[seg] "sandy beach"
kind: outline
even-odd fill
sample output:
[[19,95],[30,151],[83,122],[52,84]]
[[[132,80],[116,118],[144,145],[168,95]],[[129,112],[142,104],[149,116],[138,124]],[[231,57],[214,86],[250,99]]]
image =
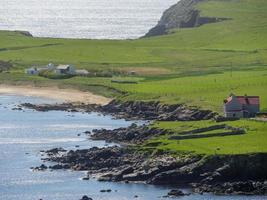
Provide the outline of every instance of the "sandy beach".
[[88,92],[83,92],[78,90],[70,89],[60,89],[56,87],[43,87],[23,86],[22,86],[0,85],[0,95],[3,94],[10,94],[19,95],[30,96],[43,97],[53,99],[55,99],[67,102],[81,102],[89,104],[98,104],[103,105],[108,104],[111,100],[111,99]]

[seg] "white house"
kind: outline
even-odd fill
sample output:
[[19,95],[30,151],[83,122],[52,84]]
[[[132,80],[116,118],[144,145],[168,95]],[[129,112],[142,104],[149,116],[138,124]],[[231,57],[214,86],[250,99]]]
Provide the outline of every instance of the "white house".
[[31,75],[37,75],[42,72],[45,71],[49,71],[53,72],[58,75],[74,75],[83,76],[87,76],[91,73],[84,69],[76,70],[74,66],[72,65],[58,65],[56,68],[55,65],[53,63],[49,63],[49,64],[43,67],[32,67],[25,70],[25,73]]
[[75,71],[76,71],[74,66],[70,65],[60,65],[56,67],[55,72],[57,75],[75,75]]
[[55,65],[52,63],[50,63],[46,66],[48,70],[54,70],[55,69]]

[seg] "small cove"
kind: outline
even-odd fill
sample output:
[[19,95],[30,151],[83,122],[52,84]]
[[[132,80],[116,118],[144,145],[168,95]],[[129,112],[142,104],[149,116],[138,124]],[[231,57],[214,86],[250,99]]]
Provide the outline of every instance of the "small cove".
[[[71,113],[58,111],[40,112],[25,109],[24,111],[12,110],[16,105],[24,102],[37,103],[53,103],[56,101],[42,98],[8,95],[1,95],[0,100],[0,199],[7,200],[13,200],[17,199],[28,200],[34,200],[42,198],[44,200],[75,200],[86,194],[95,200],[113,200],[117,199],[124,200],[137,199],[148,200],[159,199],[168,192],[170,188],[166,187],[138,184],[111,183],[107,182],[98,182],[93,179],[88,181],[81,180],[85,172],[75,172],[63,170],[55,171],[33,172],[29,168],[42,164],[40,151],[58,147],[62,147],[66,149],[77,149],[76,144],[81,148],[89,148],[95,146],[101,147],[111,145],[101,141],[90,141],[83,132],[97,128],[106,128],[111,129],[128,126],[133,122],[122,120],[116,120],[109,116],[103,116],[96,113],[87,114],[85,113]],[[220,200],[227,199],[236,199],[240,200],[253,199],[258,200],[266,197],[224,196],[202,195],[192,195],[180,198],[186,200],[205,199],[216,199]],[[112,193],[100,193],[100,189],[111,189]],[[140,197],[134,198],[135,194]]]

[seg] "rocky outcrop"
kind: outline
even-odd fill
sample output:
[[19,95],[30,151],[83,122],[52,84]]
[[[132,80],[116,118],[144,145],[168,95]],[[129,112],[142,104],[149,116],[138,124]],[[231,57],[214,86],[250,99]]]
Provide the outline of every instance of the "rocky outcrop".
[[[75,151],[71,150],[63,155],[58,155],[58,153],[51,154],[51,151],[47,151],[48,158],[44,158],[43,160],[47,161],[53,161],[59,163],[55,166],[60,169],[57,165],[62,165],[61,169],[71,169],[79,171],[82,170],[87,170],[93,173],[108,172],[114,169],[124,169],[124,174],[129,171],[125,169],[131,166],[137,166],[144,161],[144,156],[132,150],[126,148],[122,148],[115,146],[114,147],[104,148],[99,148],[95,147],[90,149],[77,150]],[[50,166],[51,169],[54,169],[54,166]]]
[[26,108],[35,110],[41,112],[54,111],[58,111],[77,112],[92,112],[97,110],[98,109],[98,105],[94,104],[73,103],[69,103],[53,104],[39,104],[39,105],[28,103],[24,103],[20,105],[19,104],[18,108]]
[[[188,131],[174,132],[176,131],[165,129],[161,129],[156,127],[152,127],[148,125],[143,125],[139,126],[133,123],[131,126],[124,128],[120,128],[112,130],[102,129],[95,129],[90,132],[84,132],[90,136],[90,139],[97,140],[104,140],[107,142],[112,142],[128,144],[141,144],[145,141],[154,137],[158,137],[164,135],[168,135],[170,140],[181,140],[201,138],[214,137],[224,137],[234,135],[240,135],[246,133],[245,129],[241,128],[232,127],[224,124],[215,125],[202,128],[193,129]],[[209,133],[216,130],[218,132]]]
[[168,193],[166,197],[180,197],[189,195],[191,194],[185,193],[183,191],[175,189],[174,189],[169,192]]
[[93,199],[85,195],[79,200],[93,200]]
[[151,139],[149,138],[154,137],[166,134],[172,134],[171,131],[155,128],[144,125],[140,126],[133,124],[131,126],[124,128],[120,128],[112,130],[102,129],[96,129],[92,130],[92,134],[91,132],[86,132],[90,137],[90,139],[97,140],[104,140],[107,142],[125,143],[130,144],[138,144],[142,143],[146,140]]
[[36,105],[28,103],[23,104],[20,106],[40,111],[44,111],[57,110],[73,112],[99,112],[105,114],[109,114],[114,116],[117,118],[121,118],[131,120],[148,120],[171,121],[182,121],[205,120],[210,119],[216,116],[217,114],[209,110],[203,110],[195,108],[190,108],[186,106],[181,104],[169,105],[158,102],[153,101],[149,102],[137,101],[133,101],[121,102],[115,100],[104,106],[101,106],[93,104],[74,104],[70,103],[56,104],[46,104]]
[[[48,158],[44,158],[45,161],[51,161],[59,163],[55,165],[57,169],[60,169],[58,165],[62,166],[61,169],[83,170],[87,170],[90,175],[93,176],[98,177],[98,180],[103,181],[140,181],[145,182],[153,178],[157,174],[167,170],[172,170],[178,167],[180,167],[188,163],[194,162],[200,158],[196,157],[188,159],[183,159],[182,162],[171,156],[167,155],[158,155],[152,158],[149,153],[144,153],[136,151],[133,149],[117,147],[98,148],[94,147],[95,148],[80,150],[72,151],[72,150],[62,155],[58,155],[56,152],[54,155],[48,155]],[[49,169],[55,169],[55,166],[50,166]]]
[[214,156],[204,157],[200,160],[194,163],[192,163],[181,168],[169,171],[156,175],[151,181],[151,183],[156,184],[166,184],[170,183],[176,184],[194,182],[202,184],[209,184],[213,185],[217,183],[221,183],[243,181],[263,181],[267,179],[266,169],[267,159],[267,154],[253,154],[249,155],[238,155]]
[[202,156],[184,156],[176,157],[169,154],[162,154],[160,153],[152,155],[148,153],[140,152],[133,149],[118,147],[110,147],[106,148],[95,148],[65,152],[63,155],[53,154],[44,160],[57,162],[57,165],[48,167],[51,169],[60,169],[87,170],[90,177],[97,177],[99,181],[143,182],[158,185],[185,185],[193,187],[195,192],[233,193],[238,194],[256,194],[267,195],[266,185],[267,175],[267,154],[233,155],[227,155],[223,156],[215,155],[206,157]]
[[26,31],[13,31],[15,32],[28,37],[33,37],[33,36],[30,32]]
[[206,0],[181,0],[176,4],[171,7],[164,12],[163,15],[157,25],[148,32],[144,37],[148,37],[166,34],[172,29],[181,28],[188,28],[197,27],[203,25],[203,24],[219,22],[227,19],[227,18],[205,17],[200,16],[200,11],[194,6],[198,3]]
[[117,117],[127,119],[159,120],[160,121],[184,121],[203,120],[210,119],[217,115],[217,114],[209,110],[203,110],[196,108],[190,108],[182,104],[173,104],[175,105],[161,104],[160,102],[152,101],[148,102],[138,101],[133,101],[121,102],[115,100],[104,106],[99,109],[102,113],[113,114]]
[[193,184],[193,191],[197,193],[213,193],[219,195],[225,195],[229,194],[236,195],[267,195],[267,182],[261,181],[240,181],[236,182],[231,182],[212,184]]

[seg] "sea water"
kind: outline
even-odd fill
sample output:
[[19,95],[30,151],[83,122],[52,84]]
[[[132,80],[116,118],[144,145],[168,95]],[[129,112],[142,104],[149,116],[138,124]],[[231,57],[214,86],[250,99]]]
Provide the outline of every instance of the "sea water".
[[179,1],[177,0],[0,0],[0,30],[21,30],[28,31],[35,36],[42,37],[71,38],[109,39],[130,39],[137,38],[144,35],[151,28],[156,25],[164,10]]

